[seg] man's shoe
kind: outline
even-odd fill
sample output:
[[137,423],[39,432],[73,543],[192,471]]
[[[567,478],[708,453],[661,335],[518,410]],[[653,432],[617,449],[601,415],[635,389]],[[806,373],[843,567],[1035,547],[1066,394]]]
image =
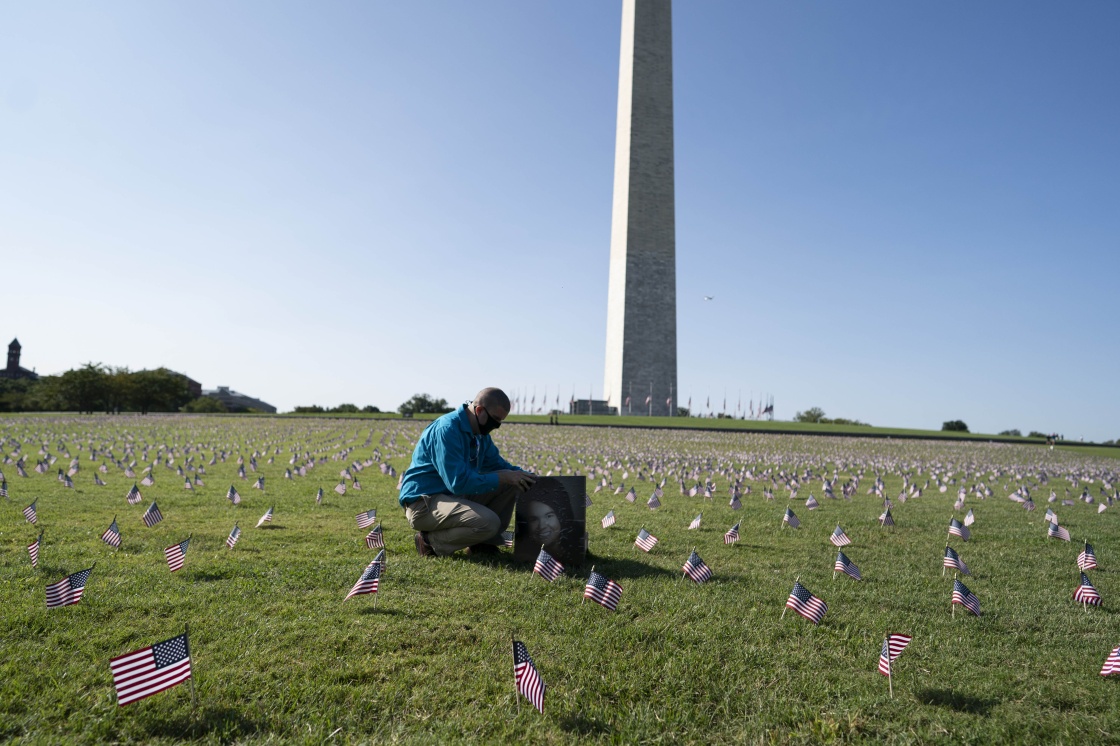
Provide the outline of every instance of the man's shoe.
[[478,556],[497,555],[501,553],[499,549],[496,545],[482,543],[468,547],[466,553],[471,556]]
[[415,543],[418,554],[422,557],[431,556],[433,557],[437,555],[423,532],[418,531],[415,535]]

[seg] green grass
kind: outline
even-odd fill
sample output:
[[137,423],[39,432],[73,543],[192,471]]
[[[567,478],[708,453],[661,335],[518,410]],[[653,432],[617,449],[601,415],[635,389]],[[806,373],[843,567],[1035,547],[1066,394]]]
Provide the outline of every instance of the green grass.
[[[1117,683],[1097,675],[1110,648],[1120,644],[1120,537],[1112,512],[1079,503],[1055,506],[1076,540],[1088,536],[1097,550],[1101,568],[1090,573],[1106,605],[1086,613],[1072,602],[1079,545],[1047,540],[1042,515],[1049,490],[1080,494],[1066,475],[1113,473],[1115,462],[1057,449],[959,442],[936,443],[666,430],[503,426],[496,440],[510,459],[543,471],[601,466],[615,459],[614,484],[636,485],[642,503],[603,490],[587,513],[593,558],[588,559],[625,588],[618,612],[580,603],[586,569],[549,585],[505,555],[491,562],[456,556],[436,560],[415,557],[410,530],[396,505],[394,480],[374,468],[360,472],[363,491],[334,493],[343,463],[367,460],[377,447],[402,471],[422,423],[272,418],[4,418],[0,435],[24,441],[32,466],[40,443],[61,457],[46,476],[17,477],[5,464],[11,503],[0,500],[0,738],[19,742],[1094,743],[1120,740]],[[882,500],[865,494],[878,468],[895,500],[905,471],[923,484],[931,467],[982,480],[997,493],[965,504],[976,511],[973,541],[953,544],[976,574],[965,581],[980,598],[985,615],[951,614],[941,556],[956,485],[943,495],[932,488],[892,510],[898,526],[882,530],[876,523]],[[205,488],[182,490],[182,478],[158,465],[155,486],[144,489],[145,504],[128,506],[123,496],[133,482],[112,466],[105,487],[94,487],[89,441],[201,445],[207,462],[215,448],[231,451],[228,461],[206,467]],[[114,702],[108,659],[190,629],[199,709],[192,714],[188,684],[120,709]],[[803,485],[795,502],[780,485],[767,502],[761,480],[734,513],[720,469],[867,471],[853,501],[822,499],[819,477]],[[383,519],[389,564],[376,602],[372,596],[342,600],[371,556],[354,514],[375,506]],[[674,475],[665,487],[664,508],[650,512],[643,504],[652,490],[650,481],[635,481],[635,470],[696,468],[721,488],[713,500],[680,496]],[[510,632],[525,641],[548,687],[543,717],[523,701],[519,712],[513,692]],[[81,604],[51,611],[44,608],[44,585],[97,562]],[[819,628],[790,613],[780,618],[795,576],[830,606]],[[896,662],[893,701],[874,668],[885,632],[914,635],[910,648]],[[866,580],[831,579],[836,551],[826,538],[839,522],[855,542],[845,549]],[[280,448],[273,465],[259,459],[264,495],[236,477],[236,454]],[[1034,514],[1005,499],[1007,490],[1046,470],[1052,481],[1034,489],[1039,508]],[[39,570],[31,569],[25,548],[37,533],[19,511],[36,497],[45,537]],[[292,447],[331,457],[294,482],[282,478]],[[703,586],[681,579],[680,569],[692,546],[712,568],[716,578]],[[162,548],[194,534],[184,570],[170,574]],[[83,467],[68,491],[54,478],[64,465],[60,445],[70,448]],[[118,553],[98,538],[116,514],[125,544]],[[649,555],[632,545],[643,525],[662,540]],[[153,497],[167,520],[148,530],[139,519]],[[801,530],[779,529],[787,504],[802,518]],[[741,519],[742,542],[726,548],[721,534]],[[223,542],[236,519],[245,533],[233,552]],[[237,509],[223,497],[233,482],[245,500]],[[272,526],[252,527],[269,506],[276,506]],[[597,522],[610,508],[619,524],[605,531]],[[812,491],[823,506],[812,512],[802,501]],[[702,510],[698,532],[684,528]],[[321,508],[313,503],[321,485],[327,494]]]

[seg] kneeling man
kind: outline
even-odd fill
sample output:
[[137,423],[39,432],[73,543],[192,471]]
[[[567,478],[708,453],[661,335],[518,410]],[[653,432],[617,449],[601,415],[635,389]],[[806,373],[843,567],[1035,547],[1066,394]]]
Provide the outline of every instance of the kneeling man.
[[466,547],[471,554],[494,554],[503,543],[501,535],[509,526],[518,493],[529,489],[536,482],[533,475],[505,461],[500,455],[490,436],[508,415],[510,408],[509,397],[498,388],[485,388],[469,403],[435,420],[423,433],[417,443],[410,466],[403,476],[399,499],[410,527],[418,530],[414,540],[420,556],[447,555]]

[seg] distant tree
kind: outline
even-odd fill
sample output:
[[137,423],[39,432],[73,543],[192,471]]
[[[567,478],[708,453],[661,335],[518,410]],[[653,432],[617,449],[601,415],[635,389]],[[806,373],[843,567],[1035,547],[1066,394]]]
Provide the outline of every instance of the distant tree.
[[34,411],[34,390],[40,382],[29,379],[0,379],[0,412],[11,412]]
[[138,371],[131,375],[133,390],[131,408],[145,414],[151,411],[176,412],[191,399],[186,379],[164,368]]
[[966,422],[959,420],[945,421],[942,426],[942,431],[957,432],[970,432]]
[[66,411],[77,411],[83,413],[103,409],[109,393],[107,369],[100,364],[90,362],[78,369],[66,371],[59,378],[59,391]]
[[370,405],[366,405],[360,410],[364,413],[379,413],[382,411],[376,406]]
[[676,417],[691,417],[690,409],[686,407],[677,407]]
[[1017,429],[1010,429],[999,432],[999,436],[1023,437],[1021,431]]
[[182,411],[188,413],[224,413],[228,412],[228,408],[217,398],[207,396],[203,396],[188,402],[182,407]]
[[345,403],[337,406],[330,410],[333,413],[357,413],[359,410],[357,406],[351,403]]
[[401,404],[397,411],[401,414],[408,415],[427,413],[444,413],[452,411],[448,406],[446,400],[441,398],[436,399],[425,393],[426,394],[416,394],[407,401]]
[[135,397],[135,384],[132,374],[127,367],[119,367],[115,368],[107,368],[106,391],[106,412],[118,412],[128,408]]
[[1032,438],[1038,438],[1045,439],[1049,437],[1045,434],[1041,432],[1037,431],[1030,431],[1027,437]]
[[795,422],[817,423],[822,421],[825,417],[825,413],[820,407],[813,407],[803,412],[797,412],[793,418]]
[[832,424],[852,426],[870,427],[870,424],[858,420],[842,418],[821,418],[820,422],[824,424]]
[[295,413],[318,414],[327,412],[324,408],[318,405],[311,405],[307,406],[297,406],[292,410]]

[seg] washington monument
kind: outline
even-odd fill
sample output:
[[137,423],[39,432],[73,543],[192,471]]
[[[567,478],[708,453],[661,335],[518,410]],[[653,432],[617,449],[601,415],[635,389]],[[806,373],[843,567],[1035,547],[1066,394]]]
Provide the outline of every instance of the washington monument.
[[608,303],[604,393],[611,406],[620,407],[620,413],[667,415],[675,412],[677,397],[674,168],[671,0],[623,0],[622,26]]

